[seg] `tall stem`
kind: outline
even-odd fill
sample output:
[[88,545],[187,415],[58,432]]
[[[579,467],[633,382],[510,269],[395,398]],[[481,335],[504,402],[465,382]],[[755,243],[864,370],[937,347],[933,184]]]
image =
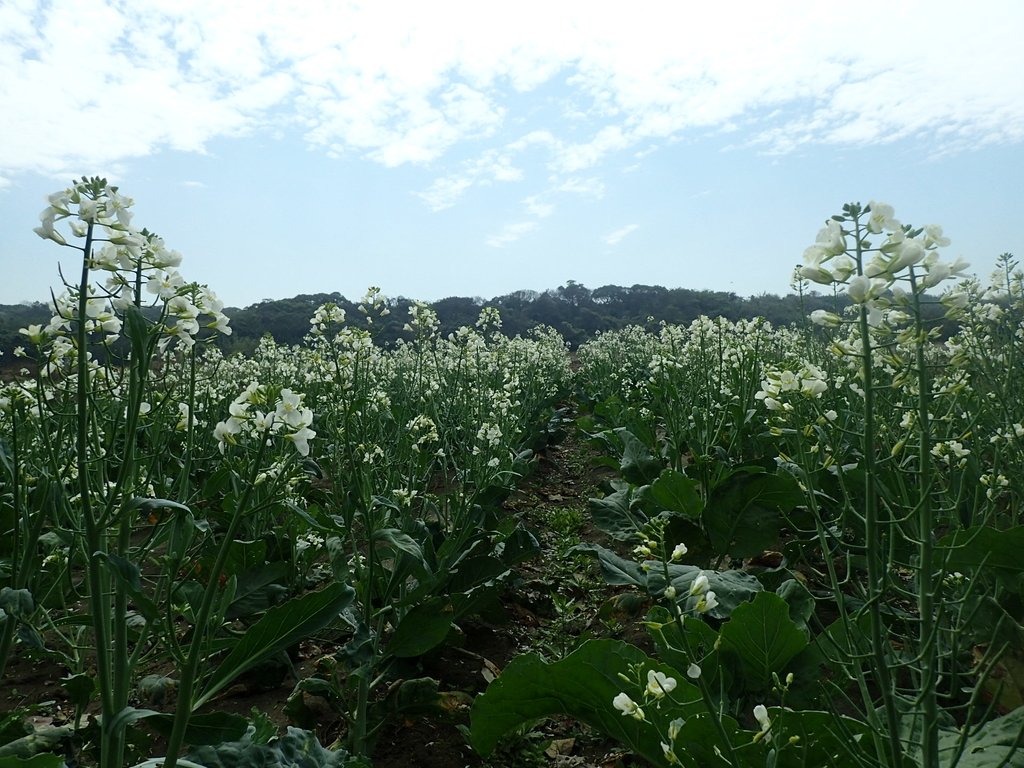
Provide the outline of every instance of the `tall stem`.
[[110,579],[99,555],[107,553],[106,537],[93,508],[90,483],[91,469],[89,459],[90,395],[87,314],[91,253],[94,235],[94,222],[88,222],[84,247],[81,276],[78,291],[76,338],[77,354],[76,464],[81,515],[85,536],[90,610],[96,647],[97,678],[102,711],[100,758],[102,767],[119,768],[123,763],[121,729],[113,726],[118,711],[114,687],[110,641],[111,608],[109,595]]
[[924,326],[914,271],[911,267],[910,278],[915,307],[915,327],[918,398],[919,450],[918,485],[921,494],[918,500],[918,548],[919,568],[917,578],[919,626],[919,652],[921,661],[920,698],[922,708],[921,761],[922,768],[938,768],[938,705],[937,701],[938,663],[936,641],[935,590],[935,546],[933,536],[935,525],[931,495],[932,469],[930,454],[932,446],[929,416],[929,405],[931,386],[927,372],[925,356],[926,330]]
[[[864,490],[864,513],[867,556],[867,604],[872,654],[877,670],[881,698],[886,711],[888,751],[891,767],[898,768],[903,764],[899,728],[899,721],[889,664],[890,649],[886,641],[882,605],[886,592],[888,557],[883,550],[882,534],[884,526],[880,518],[875,455],[875,395],[873,383],[873,350],[866,302],[858,306],[858,321],[861,340],[861,353],[864,399],[864,423],[862,451],[865,471]],[[856,249],[856,262],[858,275],[863,275],[864,236],[858,213],[853,220]]]

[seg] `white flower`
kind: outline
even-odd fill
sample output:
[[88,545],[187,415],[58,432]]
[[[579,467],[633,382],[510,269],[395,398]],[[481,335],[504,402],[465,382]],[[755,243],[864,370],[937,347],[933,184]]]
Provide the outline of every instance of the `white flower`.
[[673,678],[665,675],[665,674],[652,669],[647,672],[647,685],[646,690],[647,694],[657,699],[662,697],[666,694],[670,693],[677,687],[677,681]]
[[695,663],[691,663],[687,669],[686,673],[689,678],[694,679],[698,679],[701,675],[702,671],[699,665]]
[[852,278],[847,285],[847,291],[850,298],[854,303],[864,303],[869,297],[869,291],[871,286],[870,279],[864,275],[859,275]]
[[818,309],[813,311],[810,315],[811,321],[817,325],[824,327],[839,327],[842,321],[839,315],[822,309]]
[[816,238],[816,244],[820,246],[828,256],[834,256],[845,253],[846,249],[846,244],[840,224],[836,220],[831,219],[826,222],[826,226],[820,230]]
[[708,591],[709,587],[709,581],[707,576],[703,572],[695,578],[691,585],[689,592],[690,596],[697,596],[702,595]]
[[925,241],[924,246],[929,249],[939,247],[946,247],[950,245],[951,240],[943,235],[942,227],[938,225],[927,225],[924,227]]
[[671,561],[677,562],[681,560],[684,555],[688,552],[686,545],[682,543],[678,543],[674,548],[671,555]]
[[313,415],[311,409],[303,407],[303,395],[293,392],[289,389],[281,389],[280,398],[277,404],[275,413],[276,417],[286,423],[290,428],[297,429],[307,426],[312,423]]
[[20,329],[19,333],[24,335],[34,344],[39,345],[44,341],[45,337],[44,331],[41,325],[37,324],[31,324],[25,328]]
[[698,601],[695,609],[700,613],[707,613],[719,605],[714,591],[707,591]]
[[638,720],[644,720],[645,716],[643,711],[636,702],[634,702],[625,692],[621,692],[613,698],[613,706],[621,712],[623,716],[631,716]]
[[308,456],[309,452],[308,440],[316,437],[316,432],[307,427],[303,427],[294,433],[284,435],[286,438],[292,440],[301,456]]
[[669,584],[664,591],[664,597],[672,601],[676,596],[677,592],[673,585]]
[[915,239],[905,239],[895,248],[895,257],[889,266],[888,272],[894,274],[907,267],[918,263],[925,257],[925,246],[919,241]]
[[771,728],[771,724],[766,707],[761,704],[754,706],[753,714],[755,719],[760,724],[760,731],[755,737],[755,741],[763,737],[766,742],[771,741],[771,735],[769,732]]
[[676,764],[679,761],[670,744],[663,742],[659,742],[666,760],[672,765]]
[[884,231],[893,231],[901,229],[900,222],[894,218],[894,208],[890,205],[872,200],[869,204],[870,214],[867,224],[868,231],[874,234],[878,234]]

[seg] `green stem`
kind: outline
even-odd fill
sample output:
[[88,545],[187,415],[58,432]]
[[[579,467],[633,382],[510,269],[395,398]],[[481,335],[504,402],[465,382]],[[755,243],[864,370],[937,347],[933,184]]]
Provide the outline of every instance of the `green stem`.
[[[867,563],[867,606],[870,628],[870,642],[879,682],[879,690],[886,712],[889,760],[892,768],[898,768],[903,765],[902,748],[899,732],[899,719],[893,688],[889,659],[890,650],[885,637],[885,625],[881,610],[886,591],[888,557],[884,557],[882,535],[884,526],[880,519],[875,453],[875,402],[873,380],[873,351],[867,306],[863,303],[858,306],[858,322],[861,339],[861,355],[865,413],[862,450],[865,471],[864,490],[864,517]],[[854,220],[857,273],[863,277],[863,233],[858,215]]]
[[936,644],[937,620],[935,609],[935,546],[933,535],[935,526],[931,490],[932,476],[929,410],[931,386],[927,372],[925,356],[926,330],[923,324],[919,297],[913,268],[910,269],[910,279],[915,308],[916,358],[918,385],[919,452],[918,485],[920,496],[918,503],[918,529],[917,533],[919,564],[918,577],[919,651],[921,662],[920,699],[922,708],[921,761],[922,768],[939,768],[938,746],[939,720],[937,697],[938,673],[938,656]]
[[[20,538],[20,522],[22,518],[20,481],[20,461],[18,437],[18,401],[12,398],[11,409],[11,445],[12,503],[13,523],[12,562],[17,562],[19,556]],[[15,622],[12,618],[4,622],[3,630],[0,634],[0,680],[3,680],[9,657],[13,646]],[[16,568],[11,578],[12,589],[20,589],[22,582],[22,577],[25,572],[24,568]]]
[[76,416],[76,461],[81,518],[84,528],[87,565],[88,597],[95,640],[97,675],[101,704],[102,721],[101,726],[100,765],[104,768],[119,768],[123,765],[121,729],[113,726],[118,710],[112,675],[112,656],[110,644],[111,608],[109,594],[110,578],[99,555],[105,554],[107,549],[106,536],[93,510],[90,483],[89,441],[90,425],[90,390],[88,357],[87,308],[91,253],[94,235],[94,222],[88,222],[83,254],[82,270],[78,291],[76,338],[77,405]]
[[241,498],[233,514],[211,571],[194,627],[193,636],[179,685],[174,721],[163,764],[164,768],[175,768],[184,740],[185,733],[192,711],[195,686],[209,628],[208,624],[220,578],[244,512],[248,506],[265,452],[267,439],[259,440],[259,449]]

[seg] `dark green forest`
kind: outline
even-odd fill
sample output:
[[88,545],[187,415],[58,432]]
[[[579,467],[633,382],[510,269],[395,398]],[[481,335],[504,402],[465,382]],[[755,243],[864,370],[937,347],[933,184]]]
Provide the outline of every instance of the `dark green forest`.
[[[766,294],[745,298],[730,292],[669,288],[655,285],[607,286],[591,289],[572,280],[563,286],[542,292],[521,290],[487,300],[477,297],[448,297],[429,304],[437,313],[445,336],[463,325],[473,326],[484,306],[499,308],[503,323],[502,331],[512,337],[540,324],[556,328],[574,348],[598,332],[612,330],[635,324],[654,328],[658,323],[685,324],[701,315],[720,316],[732,320],[762,316],[777,325],[805,322],[810,311],[821,308],[835,311],[846,303],[846,298],[816,294],[778,296]],[[261,301],[245,308],[229,308],[224,311],[231,318],[232,335],[219,338],[218,343],[226,354],[251,351],[264,334],[270,333],[278,343],[298,344],[310,329],[309,321],[316,307],[330,301],[345,309],[348,323],[357,327],[365,322],[355,302],[336,292],[298,295],[293,298]],[[33,323],[46,324],[52,314],[44,302],[0,306],[0,363],[6,368],[21,366],[13,356],[14,349],[27,343],[18,330]],[[403,330],[412,300],[401,296],[388,299],[390,314],[375,323],[375,339],[386,345],[411,335]]]

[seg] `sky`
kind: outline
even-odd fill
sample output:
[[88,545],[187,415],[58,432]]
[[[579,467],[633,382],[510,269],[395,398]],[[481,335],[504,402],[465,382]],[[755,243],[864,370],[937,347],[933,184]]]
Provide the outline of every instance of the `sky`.
[[323,291],[358,298],[372,284],[388,295],[428,300],[549,289],[573,280],[588,286],[645,284],[757,294],[790,292],[791,272],[825,220],[851,201],[890,203],[903,223],[941,225],[952,243],[945,253],[966,258],[984,278],[1001,252],[1024,254],[1024,4],[1016,0],[867,0],[853,4],[802,0],[724,2],[560,0],[275,1],[253,0],[0,0],[0,304],[47,299],[76,254],[32,234],[47,196],[83,176],[101,175],[136,200],[134,224],[156,232],[183,255],[182,275],[211,287],[229,307]]

